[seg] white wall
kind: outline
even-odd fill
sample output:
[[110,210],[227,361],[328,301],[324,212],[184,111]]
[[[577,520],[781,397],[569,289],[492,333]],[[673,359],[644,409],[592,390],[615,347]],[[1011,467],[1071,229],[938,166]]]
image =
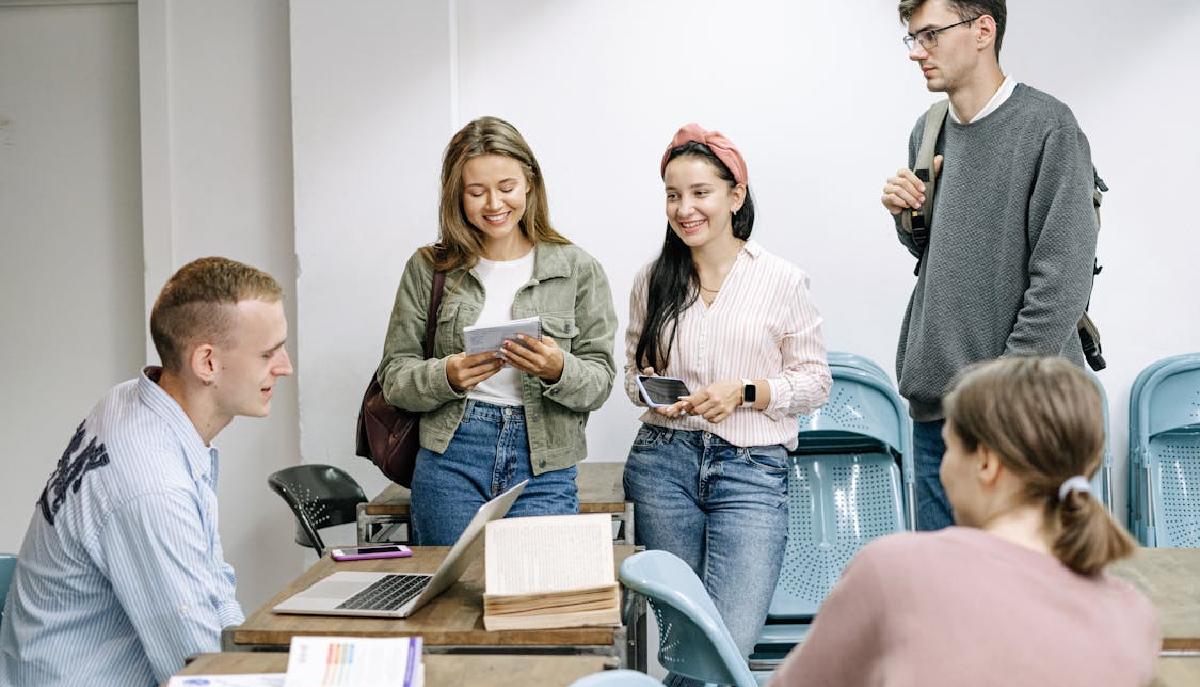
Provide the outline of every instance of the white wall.
[[[905,143],[913,122],[932,98],[905,54],[893,0],[854,3],[580,2],[464,0],[415,4],[362,2],[334,9],[316,0],[292,0],[292,41],[301,357],[306,369],[301,402],[303,460],[344,464],[373,488],[383,485],[367,463],[352,457],[351,429],[362,386],[377,361],[394,290],[404,261],[416,246],[434,240],[439,152],[453,131],[475,115],[494,114],[508,118],[525,133],[545,169],[555,225],[601,260],[608,272],[623,321],[633,273],[656,253],[665,229],[657,161],[674,128],[694,119],[737,140],[748,161],[760,220],[754,237],[809,270],[830,347],[865,354],[891,369],[899,325],[913,281],[911,259],[897,243],[878,198],[884,178],[905,162]],[[1096,287],[1093,312],[1103,328],[1110,370],[1102,375],[1111,398],[1118,463],[1123,466],[1127,389],[1137,370],[1158,357],[1200,347],[1200,321],[1179,311],[1200,280],[1185,263],[1200,247],[1186,189],[1194,175],[1200,140],[1189,124],[1200,100],[1188,83],[1200,52],[1188,35],[1200,28],[1200,6],[1181,0],[1133,4],[1074,0],[1052,3],[1013,2],[1002,64],[1020,79],[1068,101],[1092,140],[1095,160],[1111,186],[1100,249],[1107,269]],[[627,452],[637,414],[618,391],[588,424],[592,458],[620,461]],[[1141,116],[1146,130],[1132,135]]]
[[39,494],[74,430],[102,393],[114,384],[133,376],[141,364],[143,339],[138,122],[137,9],[133,3],[83,6],[0,7],[0,360],[4,361],[0,398],[0,442],[5,447],[0,485],[0,551],[18,551]]
[[[140,4],[145,192],[145,241],[148,306],[166,278],[185,262],[207,255],[222,255],[247,262],[274,275],[285,291],[285,306],[291,327],[288,346],[293,355],[297,349],[292,214],[288,9],[285,0],[143,0]],[[238,572],[238,596],[248,613],[258,607],[301,570],[303,550],[292,542],[293,519],[284,502],[270,491],[265,480],[272,471],[299,463],[296,378],[281,380],[268,419],[237,418],[213,442],[221,448],[220,529],[225,556]]]

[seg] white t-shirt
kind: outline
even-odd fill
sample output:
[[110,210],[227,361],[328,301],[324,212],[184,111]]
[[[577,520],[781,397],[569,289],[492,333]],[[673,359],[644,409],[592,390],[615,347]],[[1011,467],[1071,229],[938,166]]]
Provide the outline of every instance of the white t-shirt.
[[[526,255],[515,260],[495,261],[480,258],[473,270],[483,286],[486,297],[476,326],[484,326],[502,323],[513,319],[512,310],[517,291],[532,279],[534,260],[534,250],[530,250]],[[502,369],[467,393],[467,398],[498,405],[513,406],[524,405],[521,387],[521,372],[510,365],[505,365]]]

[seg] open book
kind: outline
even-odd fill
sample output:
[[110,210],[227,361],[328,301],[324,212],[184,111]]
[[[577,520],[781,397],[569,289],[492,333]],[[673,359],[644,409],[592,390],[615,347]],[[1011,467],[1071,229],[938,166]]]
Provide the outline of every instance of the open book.
[[511,518],[488,523],[485,535],[485,585],[483,622],[486,630],[559,628],[620,624],[620,591],[614,575],[611,517],[606,514],[576,515]]

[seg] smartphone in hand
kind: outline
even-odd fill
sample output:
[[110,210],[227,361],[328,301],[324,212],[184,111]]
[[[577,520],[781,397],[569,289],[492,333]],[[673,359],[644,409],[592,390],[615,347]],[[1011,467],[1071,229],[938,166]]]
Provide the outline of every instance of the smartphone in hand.
[[346,561],[391,558],[411,557],[413,553],[409,547],[396,544],[388,544],[386,545],[379,545],[356,547],[345,547],[332,549],[331,556],[335,561]]
[[655,408],[669,406],[679,401],[679,397],[690,395],[689,389],[681,379],[673,377],[638,375],[636,381],[642,397],[650,407]]

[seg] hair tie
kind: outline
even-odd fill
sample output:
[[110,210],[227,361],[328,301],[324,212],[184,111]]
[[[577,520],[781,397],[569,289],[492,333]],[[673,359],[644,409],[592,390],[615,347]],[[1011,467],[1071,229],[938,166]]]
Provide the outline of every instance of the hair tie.
[[689,142],[695,142],[703,144],[708,147],[721,162],[729,169],[737,183],[748,184],[748,170],[745,162],[736,146],[731,141],[718,131],[709,131],[695,123],[689,123],[678,130],[663,155],[660,165],[660,175],[664,175],[667,164],[672,150]]
[[1093,491],[1089,480],[1083,476],[1074,476],[1064,481],[1060,486],[1058,492],[1058,498],[1060,502],[1065,500],[1071,492],[1076,492],[1089,494]]

